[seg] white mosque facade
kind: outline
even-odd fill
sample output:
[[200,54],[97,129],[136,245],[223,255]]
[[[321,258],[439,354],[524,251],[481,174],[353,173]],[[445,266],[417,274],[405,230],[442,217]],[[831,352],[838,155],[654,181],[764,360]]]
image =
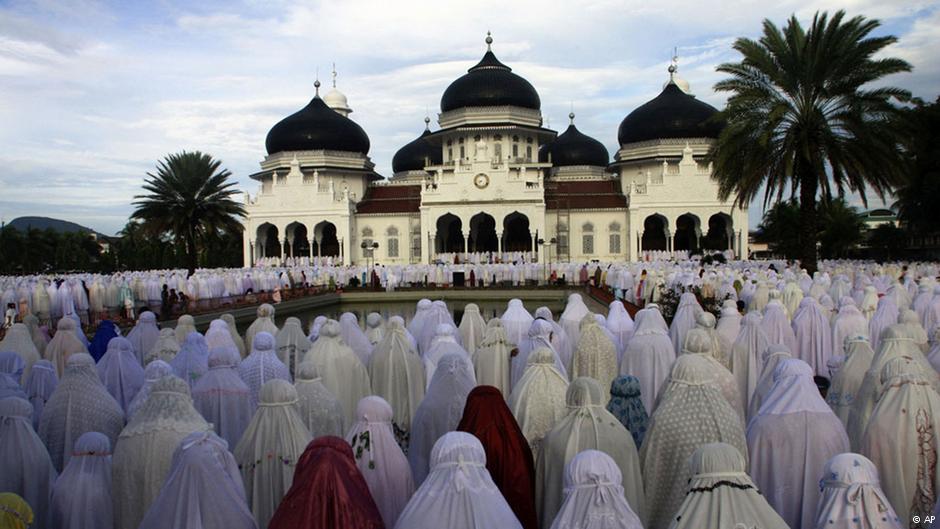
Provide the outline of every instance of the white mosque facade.
[[503,65],[488,48],[482,60],[443,92],[438,130],[431,132],[427,118],[425,132],[395,153],[392,178],[380,177],[368,156],[370,138],[351,118],[347,98],[334,88],[321,98],[318,93],[307,106],[276,124],[266,138],[267,155],[253,179],[260,183],[257,194],[246,197],[244,260],[246,267],[268,257],[334,257],[334,262],[359,263],[371,259],[384,264],[429,263],[442,254],[468,252],[528,252],[528,258],[543,261],[638,260],[646,251],[733,250],[736,255],[747,256],[747,210],[718,199],[717,185],[703,159],[722,126],[711,118],[718,111],[688,93],[688,85],[672,75],[660,95],[627,115],[617,131],[620,147],[611,161],[604,144],[579,132],[573,121],[561,135],[543,126],[540,100],[535,87]]

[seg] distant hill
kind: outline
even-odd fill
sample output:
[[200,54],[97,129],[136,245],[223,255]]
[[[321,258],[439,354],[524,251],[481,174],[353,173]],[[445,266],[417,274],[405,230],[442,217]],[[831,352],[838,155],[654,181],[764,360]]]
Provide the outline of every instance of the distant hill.
[[7,226],[24,232],[33,229],[45,230],[50,228],[58,232],[66,232],[70,233],[77,232],[95,233],[100,236],[100,234],[94,230],[73,222],[57,219],[44,217],[30,216],[19,217],[7,223]]

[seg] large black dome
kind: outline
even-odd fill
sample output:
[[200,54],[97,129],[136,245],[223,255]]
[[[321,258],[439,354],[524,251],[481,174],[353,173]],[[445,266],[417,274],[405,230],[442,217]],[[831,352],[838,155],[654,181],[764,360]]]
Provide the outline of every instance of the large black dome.
[[[572,122],[566,130],[551,143],[546,154],[551,153],[553,165],[557,167],[568,166],[607,166],[609,162],[609,153],[601,142],[580,132]],[[540,148],[540,160],[542,157],[542,153]]]
[[358,124],[329,108],[318,94],[302,109],[278,122],[269,132],[266,139],[266,148],[269,155],[285,151],[328,150],[354,152],[367,154],[370,147],[370,141],[366,133]]
[[715,108],[682,91],[676,84],[670,81],[657,97],[634,110],[621,123],[617,132],[620,145],[656,139],[687,138],[717,138],[722,128],[721,124],[708,121],[718,112]]
[[445,112],[466,107],[515,106],[538,110],[540,109],[540,98],[533,86],[525,79],[511,72],[511,68],[501,63],[489,49],[479,63],[467,71],[469,72],[451,83],[445,91],[441,100],[441,110]]
[[412,170],[424,170],[427,160],[432,165],[437,165],[442,163],[442,153],[441,148],[433,145],[427,140],[427,136],[432,134],[429,129],[426,129],[420,136],[397,151],[393,158],[392,163],[393,172],[396,173]]

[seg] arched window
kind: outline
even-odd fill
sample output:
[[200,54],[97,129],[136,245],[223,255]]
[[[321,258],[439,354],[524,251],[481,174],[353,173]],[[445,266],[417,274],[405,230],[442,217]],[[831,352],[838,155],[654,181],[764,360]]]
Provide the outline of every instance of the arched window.
[[585,223],[582,227],[582,254],[589,255],[594,253],[594,237],[593,233],[594,229],[593,224],[589,223]]
[[512,146],[512,154],[513,158],[518,158],[519,154],[518,144],[514,143]]
[[373,241],[373,235],[374,237],[373,230],[369,227],[364,227],[362,230],[362,242],[366,242],[366,245],[370,245]]
[[399,255],[399,233],[396,227],[392,226],[386,230],[387,240],[386,246],[387,250],[387,254],[389,258],[397,258]]
[[621,228],[620,224],[616,222],[612,222],[609,226],[608,230],[609,232],[609,254],[619,254],[621,251],[621,234],[620,232]]
[[526,148],[526,159],[527,163],[532,161],[532,156],[533,150],[531,145],[527,145]]
[[494,146],[494,159],[498,160],[502,158],[502,148],[501,150],[502,144],[500,143],[495,143]]

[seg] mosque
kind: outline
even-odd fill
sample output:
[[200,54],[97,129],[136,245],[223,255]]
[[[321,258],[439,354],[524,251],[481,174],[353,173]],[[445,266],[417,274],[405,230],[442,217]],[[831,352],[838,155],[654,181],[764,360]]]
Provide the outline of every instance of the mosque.
[[445,252],[525,252],[529,260],[576,261],[638,260],[646,251],[733,250],[736,256],[747,255],[747,210],[718,199],[718,187],[703,159],[722,126],[710,119],[718,110],[692,95],[688,83],[678,77],[674,63],[669,69],[669,79],[658,96],[627,114],[618,128],[619,149],[611,160],[603,143],[578,131],[572,112],[567,129],[560,134],[544,126],[540,98],[534,86],[496,58],[489,33],[483,58],[448,86],[441,98],[437,130],[432,131],[427,117],[425,131],[394,154],[391,179],[380,176],[369,157],[370,137],[350,116],[352,112],[346,97],[334,87],[321,98],[317,81],[315,97],[302,109],[278,122],[268,133],[261,171],[250,176],[260,184],[257,194],[246,197],[244,260],[246,267],[268,257],[334,257],[334,262],[357,263],[371,259],[384,264],[429,263]]

